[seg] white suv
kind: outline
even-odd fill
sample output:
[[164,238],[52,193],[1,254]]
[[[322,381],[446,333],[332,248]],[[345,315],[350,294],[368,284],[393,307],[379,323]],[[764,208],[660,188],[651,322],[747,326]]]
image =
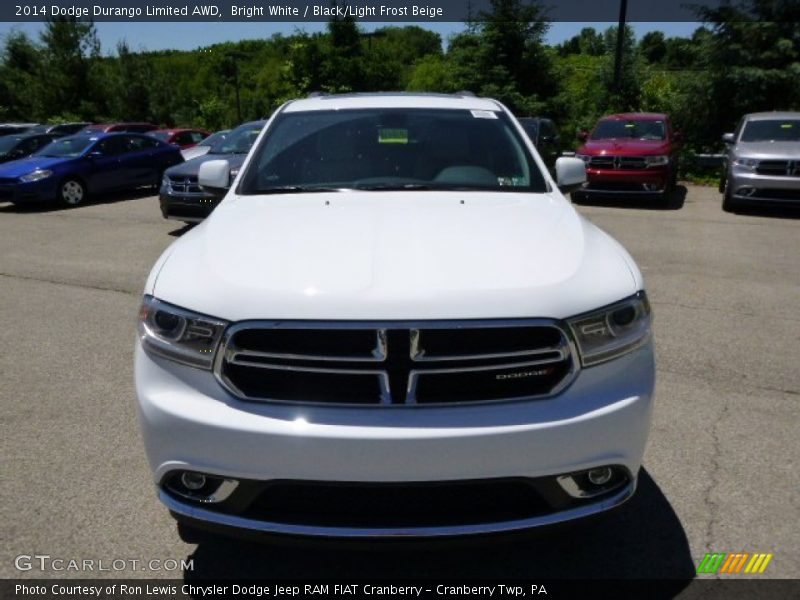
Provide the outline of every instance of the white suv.
[[[559,158],[555,182],[517,121],[501,103],[468,95],[374,94],[312,97],[287,103],[272,116],[221,204],[207,220],[168,247],[153,269],[144,292],[136,353],[136,385],[145,444],[160,498],[184,526],[328,536],[441,536],[514,530],[576,519],[617,506],[633,495],[651,420],[654,368],[650,310],[639,270],[623,247],[575,211],[562,195],[586,180],[582,160]],[[200,184],[210,189],[228,186],[229,164],[211,160],[199,170]]]

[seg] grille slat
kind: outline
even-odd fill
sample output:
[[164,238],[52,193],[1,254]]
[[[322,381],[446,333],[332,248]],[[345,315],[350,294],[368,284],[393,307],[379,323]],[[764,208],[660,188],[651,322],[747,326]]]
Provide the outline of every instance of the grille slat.
[[589,165],[591,168],[610,169],[633,169],[635,170],[647,168],[646,157],[626,156],[603,155],[601,156],[592,156],[589,160]]
[[783,176],[800,176],[800,160],[760,160],[756,168],[757,174]]
[[565,387],[575,374],[576,365],[567,336],[555,322],[539,320],[499,324],[492,322],[463,322],[434,324],[354,323],[333,323],[249,322],[234,325],[226,332],[215,362],[215,372],[220,382],[235,395],[245,400],[353,405],[428,405],[515,400],[553,395]]

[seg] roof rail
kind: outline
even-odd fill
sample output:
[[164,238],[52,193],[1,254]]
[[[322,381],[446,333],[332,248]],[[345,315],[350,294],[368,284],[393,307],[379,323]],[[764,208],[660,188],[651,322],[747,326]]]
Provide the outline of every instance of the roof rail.
[[467,90],[463,90],[455,93],[454,95],[458,96],[469,97],[476,97],[475,93],[472,92]]
[[325,96],[329,95],[327,93],[319,91],[315,91],[310,93],[309,93],[307,97],[310,98],[316,98]]

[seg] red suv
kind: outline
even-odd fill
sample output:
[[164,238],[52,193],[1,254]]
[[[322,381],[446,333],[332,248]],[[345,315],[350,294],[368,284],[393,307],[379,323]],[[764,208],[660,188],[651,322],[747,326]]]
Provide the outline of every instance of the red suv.
[[673,128],[668,115],[652,113],[626,113],[606,116],[601,119],[590,134],[583,133],[580,137],[583,144],[575,154],[587,164],[587,182],[582,189],[572,194],[574,200],[580,200],[590,196],[601,196],[611,198],[630,196],[646,196],[655,197],[665,203],[670,203],[677,178],[678,151],[681,137]]

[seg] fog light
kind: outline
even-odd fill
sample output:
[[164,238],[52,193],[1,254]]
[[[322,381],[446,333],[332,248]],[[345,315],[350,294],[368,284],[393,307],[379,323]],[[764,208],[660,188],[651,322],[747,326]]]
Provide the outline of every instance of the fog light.
[[743,196],[752,196],[755,192],[755,188],[745,186],[747,187],[741,187],[737,190],[736,195]]
[[206,483],[206,476],[199,473],[189,472],[184,472],[181,476],[181,483],[189,490],[195,491],[204,487]]
[[604,467],[593,469],[588,471],[588,479],[592,484],[600,486],[607,484],[611,480],[612,476],[612,470],[608,467]]

